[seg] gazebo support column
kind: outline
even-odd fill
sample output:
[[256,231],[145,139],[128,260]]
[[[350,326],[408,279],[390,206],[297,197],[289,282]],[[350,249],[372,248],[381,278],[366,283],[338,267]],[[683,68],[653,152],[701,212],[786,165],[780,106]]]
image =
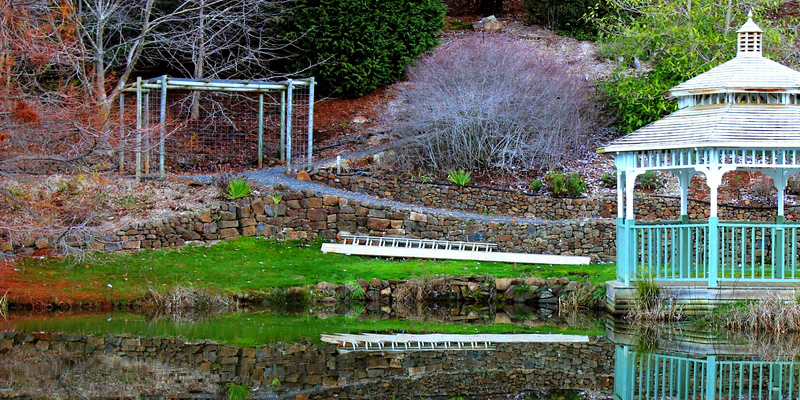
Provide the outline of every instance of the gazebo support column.
[[689,221],[688,210],[688,190],[690,181],[695,172],[690,170],[680,170],[671,172],[678,179],[680,190],[680,212],[679,221],[682,226],[678,233],[679,251],[679,255],[678,259],[680,276],[687,279],[690,275],[692,247],[690,227],[688,225]]
[[[785,202],[785,189],[788,183],[788,178],[798,170],[793,169],[766,170],[764,173],[772,177],[774,185],[777,190],[777,208],[776,225],[783,225],[785,222],[784,204]],[[785,255],[786,249],[785,244],[785,230],[780,226],[775,229],[774,247],[773,250],[775,257],[774,278],[783,279],[785,276]]]
[[631,282],[628,274],[627,247],[628,241],[626,236],[627,228],[625,224],[625,174],[619,169],[617,169],[617,207],[616,230],[616,237],[617,257],[617,280],[623,282],[627,285]]
[[722,178],[724,174],[735,169],[735,167],[719,167],[713,164],[708,167],[696,167],[697,171],[702,173],[706,176],[706,180],[709,190],[710,214],[708,220],[708,287],[718,287],[719,264],[720,258],[720,244],[719,229],[718,206],[718,189],[721,184]]
[[636,240],[635,227],[634,198],[633,190],[635,186],[636,177],[642,172],[633,170],[627,170],[624,174],[624,194],[625,199],[624,232],[622,236],[624,242],[622,242],[624,251],[623,262],[623,276],[625,285],[629,284],[631,279],[636,273],[637,255],[635,251]]

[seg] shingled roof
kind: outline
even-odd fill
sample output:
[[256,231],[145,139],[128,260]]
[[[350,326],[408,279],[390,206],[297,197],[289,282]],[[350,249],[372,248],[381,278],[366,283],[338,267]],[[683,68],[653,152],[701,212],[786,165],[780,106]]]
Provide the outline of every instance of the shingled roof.
[[756,104],[718,104],[684,108],[662,119],[648,125],[631,134],[617,140],[601,151],[606,152],[637,151],[702,147],[745,148],[800,147],[800,105]]

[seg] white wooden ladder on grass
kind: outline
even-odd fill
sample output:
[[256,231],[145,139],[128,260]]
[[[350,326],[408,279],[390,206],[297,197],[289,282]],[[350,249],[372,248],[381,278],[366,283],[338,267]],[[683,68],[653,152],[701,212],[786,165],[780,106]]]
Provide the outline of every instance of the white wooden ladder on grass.
[[321,249],[323,253],[336,253],[350,255],[360,255],[382,257],[445,259],[497,262],[535,264],[585,265],[590,263],[590,257],[578,256],[546,255],[538,254],[497,252],[497,244],[491,243],[436,240],[395,237],[384,237],[349,235],[341,235],[342,243],[324,243]]
[[491,243],[452,241],[395,237],[379,237],[371,236],[341,235],[344,244],[370,246],[375,246],[399,248],[420,249],[472,251],[492,252],[497,250],[497,244]]

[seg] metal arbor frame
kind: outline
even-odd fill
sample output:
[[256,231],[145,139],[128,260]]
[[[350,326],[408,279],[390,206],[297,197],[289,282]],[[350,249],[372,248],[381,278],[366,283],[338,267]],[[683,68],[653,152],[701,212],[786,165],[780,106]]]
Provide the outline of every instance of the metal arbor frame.
[[136,82],[120,94],[120,132],[119,165],[120,173],[124,173],[125,151],[123,144],[125,136],[125,126],[123,121],[125,113],[125,93],[135,94],[136,132],[134,149],[135,157],[135,170],[137,181],[142,175],[143,154],[147,151],[142,132],[149,122],[149,97],[145,95],[152,90],[160,90],[158,138],[159,177],[166,178],[165,155],[166,151],[165,147],[167,114],[167,93],[171,90],[210,92],[249,93],[258,94],[258,168],[263,167],[264,123],[264,94],[280,93],[280,156],[286,167],[287,173],[292,167],[292,136],[296,129],[292,125],[294,118],[294,88],[302,87],[308,89],[307,144],[306,163],[308,167],[312,166],[314,94],[315,81],[313,77],[304,79],[289,79],[280,82],[262,81],[197,79],[175,78],[166,75],[146,80],[138,76]]

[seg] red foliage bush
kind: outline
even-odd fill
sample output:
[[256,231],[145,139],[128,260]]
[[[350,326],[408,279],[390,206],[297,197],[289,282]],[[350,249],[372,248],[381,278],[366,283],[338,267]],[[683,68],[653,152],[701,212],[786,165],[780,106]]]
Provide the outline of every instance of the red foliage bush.
[[40,116],[29,103],[23,100],[18,100],[14,109],[13,114],[14,117],[17,121],[31,125],[39,125],[41,120]]

